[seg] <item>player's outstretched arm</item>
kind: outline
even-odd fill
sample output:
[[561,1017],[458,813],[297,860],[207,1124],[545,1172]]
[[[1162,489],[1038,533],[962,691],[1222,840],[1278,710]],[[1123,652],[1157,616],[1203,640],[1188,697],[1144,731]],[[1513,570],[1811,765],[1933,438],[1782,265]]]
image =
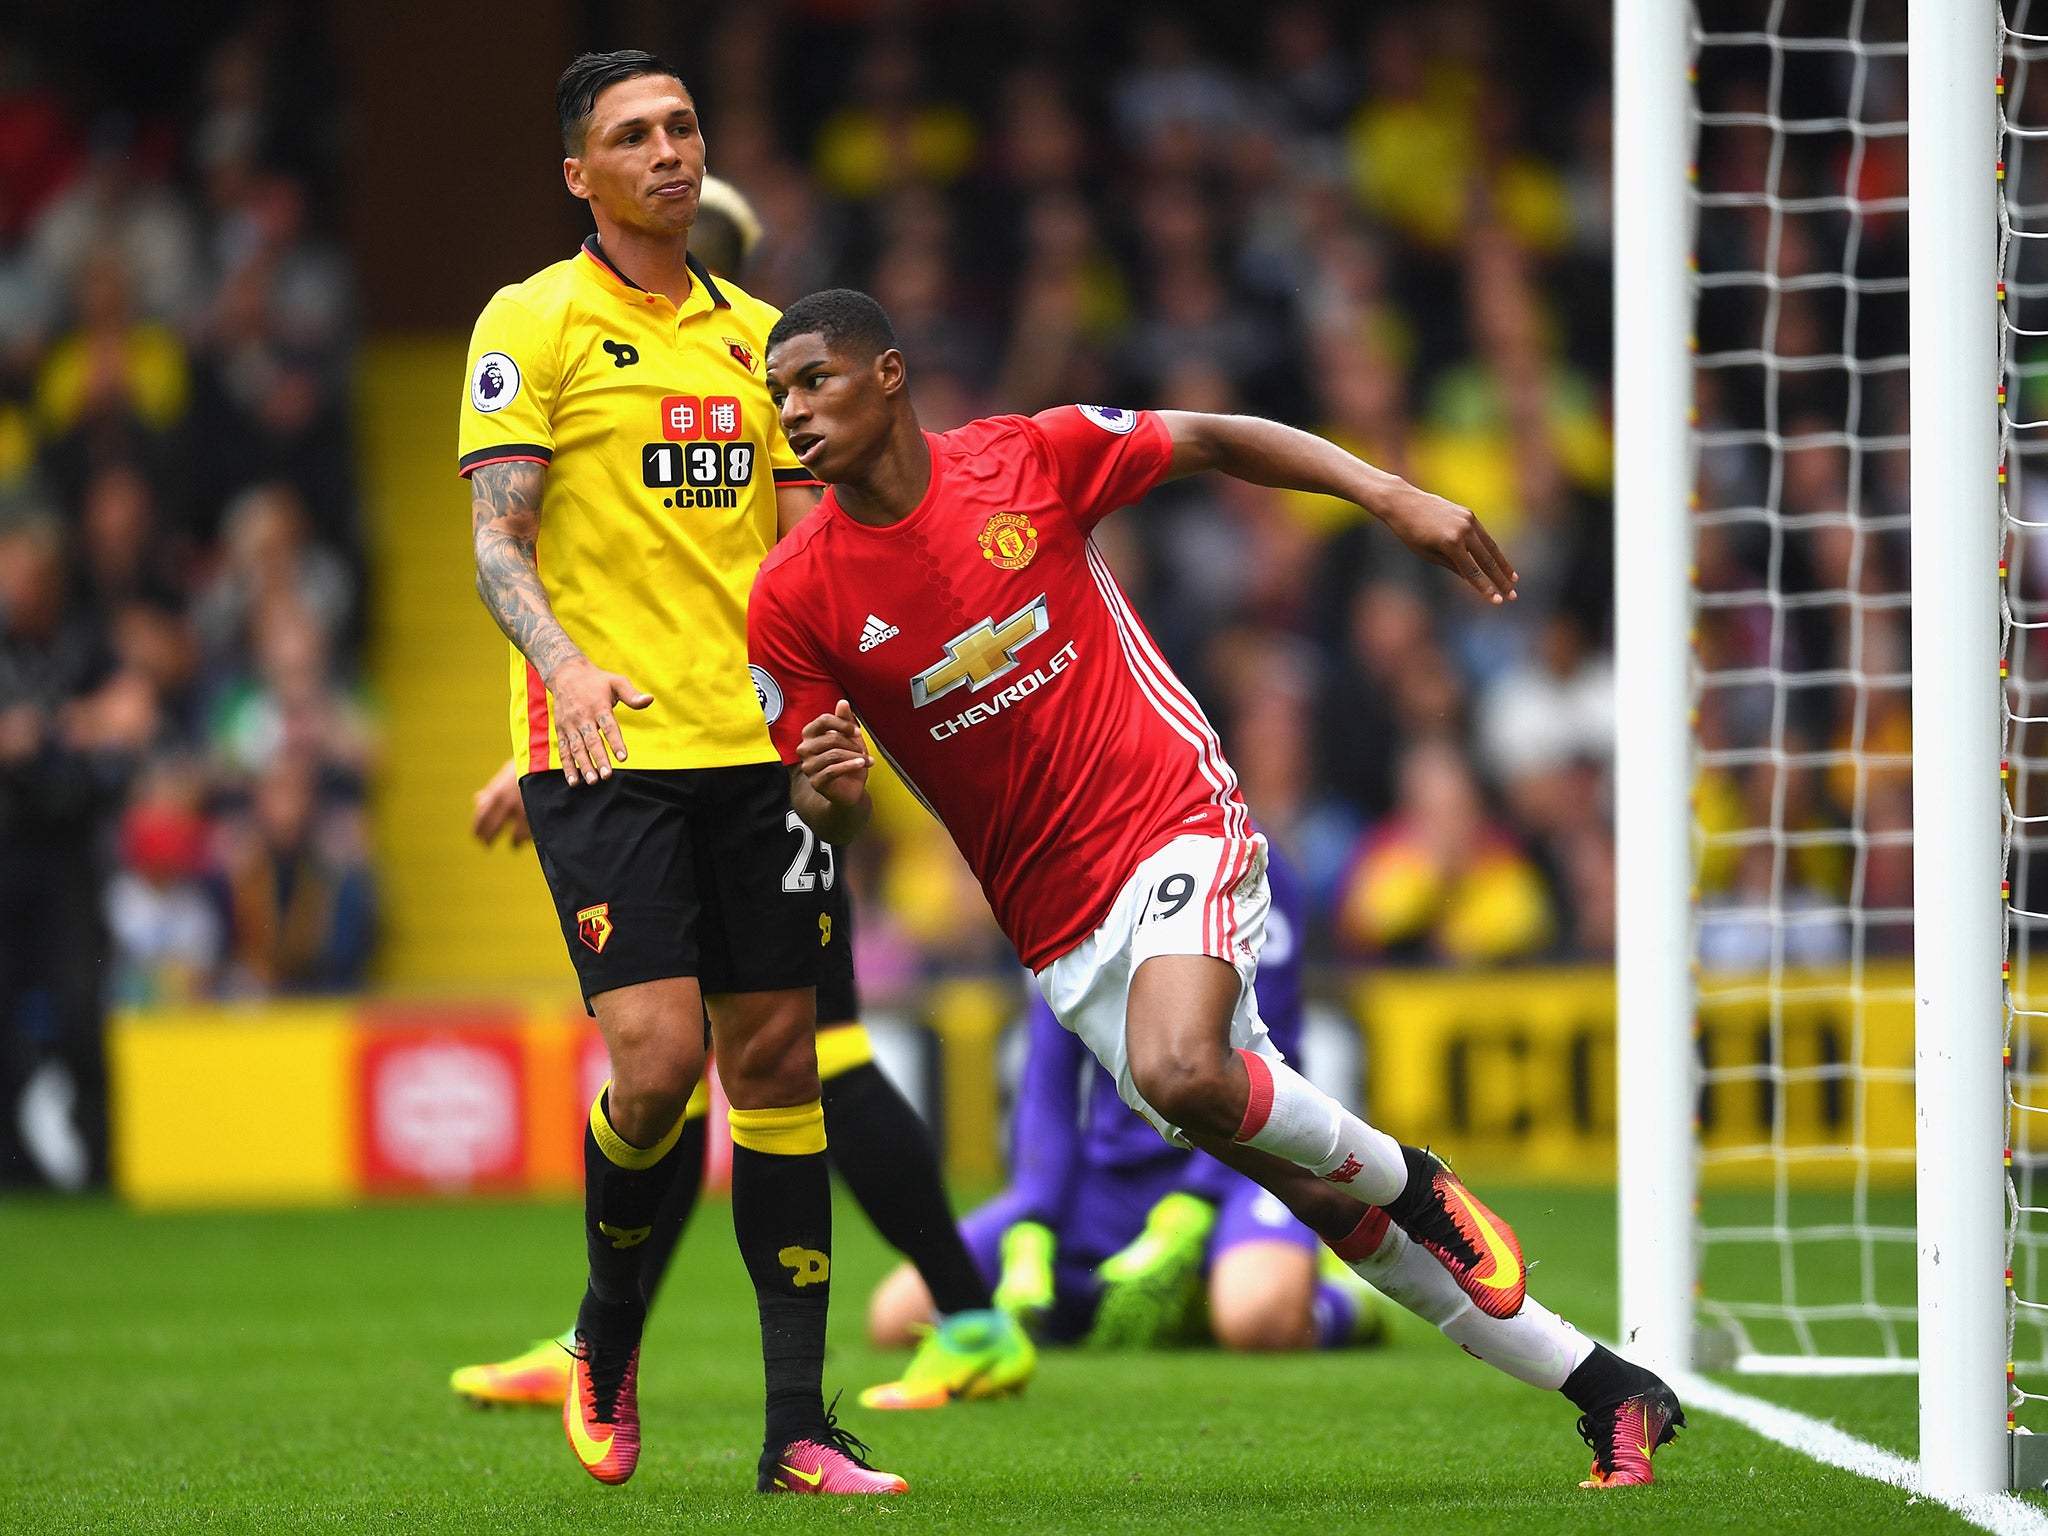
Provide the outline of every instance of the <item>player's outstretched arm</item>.
[[1368,464],[1323,439],[1286,425],[1257,417],[1161,411],[1174,447],[1169,479],[1212,469],[1255,484],[1331,495],[1354,502],[1377,517],[1416,554],[1451,571],[1495,604],[1514,599],[1518,575],[1472,511],[1411,485],[1401,477]]
[[873,811],[867,787],[867,776],[873,762],[849,702],[841,699],[833,713],[817,717],[805,726],[798,744],[798,763],[791,768],[792,806],[814,833],[831,844],[844,845],[863,831]]
[[537,572],[536,555],[545,467],[520,461],[481,466],[471,474],[474,551],[479,595],[501,629],[539,673],[553,695],[561,761],[568,781],[594,783],[611,775],[613,758],[623,763],[628,755],[612,710],[617,701],[639,710],[653,701],[624,675],[602,671],[583,654],[558,622]]

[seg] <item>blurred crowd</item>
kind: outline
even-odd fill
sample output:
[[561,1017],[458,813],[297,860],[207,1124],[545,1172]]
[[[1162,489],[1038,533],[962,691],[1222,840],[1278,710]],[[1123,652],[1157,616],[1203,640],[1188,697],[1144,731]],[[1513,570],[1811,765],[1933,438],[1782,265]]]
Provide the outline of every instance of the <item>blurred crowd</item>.
[[[1746,971],[1912,953],[1912,882],[1907,272],[1905,7],[1887,2],[1858,15],[1862,39],[1893,50],[1861,55],[1842,48],[1787,55],[1774,75],[1766,49],[1718,39],[1700,50],[1700,104],[1696,418],[1700,435],[1695,552],[1699,851],[1700,961],[1707,970]],[[1746,18],[1722,0],[1707,22],[1734,33]],[[1844,16],[1812,19],[1839,38]]]
[[[1070,0],[770,0],[694,12],[648,44],[675,54],[705,113],[711,167],[752,199],[767,233],[743,281],[771,303],[840,282],[871,290],[895,318],[927,427],[1072,401],[1263,414],[1304,426],[1479,512],[1522,573],[1520,601],[1496,611],[1406,553],[1355,506],[1207,477],[1166,486],[1098,534],[1133,599],[1222,732],[1257,819],[1306,874],[1313,953],[1326,961],[1455,964],[1608,958],[1614,930],[1608,7],[1601,0],[1087,7]],[[0,32],[0,999],[15,1084],[110,1002],[340,989],[361,981],[376,929],[361,810],[377,737],[359,669],[366,592],[348,403],[357,305],[331,208],[334,116],[279,104],[344,98],[345,81],[309,82],[332,52],[291,34],[296,8],[268,7],[213,40],[178,106],[117,109]],[[1699,590],[1702,960],[1731,970],[1903,948],[1910,888],[1904,577],[1904,316],[1904,138],[1768,129],[1768,117],[1900,117],[1903,62],[1722,49],[1700,84],[1716,120],[1702,134]],[[906,795],[884,795],[877,834],[853,850],[862,976],[878,1002],[942,973],[1001,969],[1009,959],[958,859]]]
[[343,988],[361,978],[375,928],[360,809],[375,738],[356,678],[363,596],[349,401],[355,326],[349,264],[313,212],[320,157],[289,131],[277,63],[294,52],[273,18],[215,41],[188,109],[150,113],[109,104],[0,30],[0,1050],[0,1087],[26,1107],[8,1120],[57,1182],[92,1151],[33,1131],[63,1122],[66,1101],[97,1102],[98,1022],[106,1004]]
[[[1101,527],[1097,538],[1171,661],[1206,703],[1262,826],[1307,872],[1317,951],[1327,959],[1460,964],[1608,956],[1613,932],[1609,325],[1609,118],[1604,8],[1588,4],[1277,5],[1257,13],[1178,5],[1098,15],[1061,3],[934,9],[920,21],[834,29],[827,4],[731,12],[684,67],[705,111],[710,165],[753,197],[769,233],[748,281],[773,303],[832,282],[868,288],[894,317],[926,427],[1071,401],[1266,414],[1314,430],[1479,512],[1522,572],[1521,600],[1498,612],[1414,559],[1355,506],[1207,477],[1171,485]],[[885,837],[855,851],[863,986],[879,996],[937,970],[988,966],[1001,952],[963,870],[919,815],[882,805]]]
[[[1072,401],[1265,414],[1308,428],[1479,512],[1522,573],[1520,601],[1497,612],[1410,556],[1354,506],[1206,477],[1165,487],[1097,535],[1148,624],[1219,727],[1256,817],[1308,875],[1314,954],[1339,963],[1469,964],[1609,958],[1614,938],[1610,111],[1605,4],[1281,3],[1256,13],[1199,4],[1090,10],[1059,0],[926,8],[792,0],[726,16],[685,67],[705,105],[711,164],[758,200],[770,237],[751,281],[777,303],[831,281],[868,287],[895,317],[927,426]],[[1816,964],[1910,949],[1911,852],[1905,637],[1904,155],[1902,58],[1728,47],[1714,50],[1701,143],[1699,665],[1701,962],[1712,970]],[[987,959],[993,943],[972,888],[923,820],[907,811],[853,865],[869,898],[862,962],[871,989]],[[1862,18],[1868,38],[1903,37],[1902,6],[1879,2]]]

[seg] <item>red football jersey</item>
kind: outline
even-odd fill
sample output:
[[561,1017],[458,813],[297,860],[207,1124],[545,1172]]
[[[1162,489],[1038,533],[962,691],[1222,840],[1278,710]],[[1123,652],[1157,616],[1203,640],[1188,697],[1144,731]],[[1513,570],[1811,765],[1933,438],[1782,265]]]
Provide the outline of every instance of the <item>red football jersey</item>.
[[934,466],[929,492],[907,517],[886,529],[855,523],[831,495],[763,561],[749,606],[749,651],[772,737],[785,762],[793,763],[804,725],[849,699],[875,746],[952,833],[1022,960],[1039,970],[1093,932],[1140,861],[1179,834],[1205,830],[1245,838],[1250,827],[1234,774],[1197,702],[1167,665],[1089,537],[1102,516],[1143,496],[1165,476],[1172,455],[1168,430],[1154,413],[1069,405],[1034,416],[980,420],[945,435],[927,435]]

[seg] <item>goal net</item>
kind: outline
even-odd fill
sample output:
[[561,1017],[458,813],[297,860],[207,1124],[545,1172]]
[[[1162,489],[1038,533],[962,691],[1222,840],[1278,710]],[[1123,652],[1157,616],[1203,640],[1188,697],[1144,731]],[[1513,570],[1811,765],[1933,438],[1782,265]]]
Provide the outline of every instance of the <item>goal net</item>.
[[1915,1354],[1913,887],[1907,417],[1906,41],[1904,3],[1790,4],[1785,0],[1696,0],[1692,14],[1694,420],[1693,703],[1699,1305],[1703,1362],[1779,1371],[1910,1370]]
[[2048,972],[2034,966],[2033,941],[2048,923],[2048,634],[2048,388],[2048,142],[2048,39],[2048,5],[2032,0],[2006,0],[2001,17],[1999,259],[2000,465],[2002,526],[2001,675],[2005,678],[2003,759],[2005,864],[2007,904],[2005,981],[2008,1118],[2008,1293],[2009,1423],[2040,1433],[2048,1429],[2048,1158]]

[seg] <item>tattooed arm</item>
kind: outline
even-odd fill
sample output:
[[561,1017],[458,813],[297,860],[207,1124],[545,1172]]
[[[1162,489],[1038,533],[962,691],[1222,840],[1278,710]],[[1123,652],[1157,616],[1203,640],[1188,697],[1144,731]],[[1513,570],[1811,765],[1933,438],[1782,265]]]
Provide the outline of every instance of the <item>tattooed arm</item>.
[[471,476],[473,526],[478,593],[504,633],[549,683],[560,665],[583,655],[557,621],[537,574],[536,554],[545,466],[529,462],[509,462],[479,467]]
[[653,701],[624,675],[602,671],[584,655],[558,622],[537,572],[536,555],[545,467],[527,461],[482,466],[471,474],[474,551],[479,595],[503,632],[535,668],[554,697],[554,714],[561,760],[567,781],[593,783],[610,776],[614,759],[623,764],[628,754],[612,709],[618,701],[640,710]]

